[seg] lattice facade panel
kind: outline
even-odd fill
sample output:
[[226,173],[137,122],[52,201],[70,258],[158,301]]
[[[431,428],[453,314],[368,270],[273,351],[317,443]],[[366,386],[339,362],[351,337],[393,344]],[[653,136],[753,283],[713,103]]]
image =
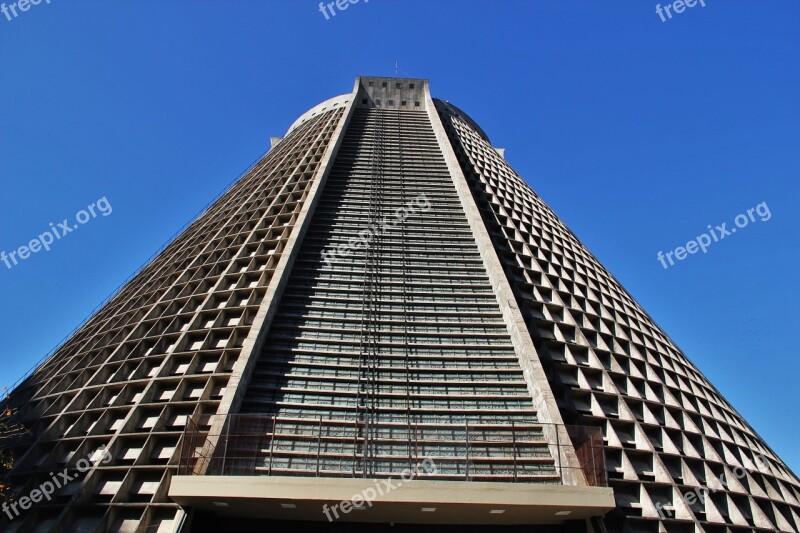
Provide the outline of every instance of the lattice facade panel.
[[173,531],[179,508],[166,497],[167,483],[177,464],[179,441],[189,416],[215,414],[265,293],[332,136],[343,117],[344,107],[332,107],[300,124],[167,247],[12,393],[9,406],[19,408],[13,420],[27,426],[33,440],[16,450],[17,461],[8,481],[23,496],[50,478],[52,472],[70,468],[103,445],[109,451],[110,463],[98,462],[94,468],[57,492],[51,502],[43,502],[10,523],[0,523],[12,531],[88,531],[98,529],[104,531]]
[[481,130],[458,108],[440,100],[436,106],[513,289],[566,422],[601,426],[605,434],[607,470],[619,509],[607,517],[608,528],[650,532],[800,531],[800,481],[555,214],[495,150]]

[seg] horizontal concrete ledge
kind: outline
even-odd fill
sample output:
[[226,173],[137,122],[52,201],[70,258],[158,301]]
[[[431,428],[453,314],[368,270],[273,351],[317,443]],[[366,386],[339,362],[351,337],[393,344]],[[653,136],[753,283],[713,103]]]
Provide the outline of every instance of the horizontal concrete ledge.
[[[613,492],[610,488],[514,483],[415,480],[403,481],[398,478],[387,480],[355,478],[315,478],[272,476],[173,476],[168,495],[181,506],[205,509],[224,516],[288,520],[325,521],[329,519],[356,522],[455,524],[516,524],[545,525],[603,515],[615,507]],[[359,509],[341,502],[358,501],[358,495],[367,500]]]

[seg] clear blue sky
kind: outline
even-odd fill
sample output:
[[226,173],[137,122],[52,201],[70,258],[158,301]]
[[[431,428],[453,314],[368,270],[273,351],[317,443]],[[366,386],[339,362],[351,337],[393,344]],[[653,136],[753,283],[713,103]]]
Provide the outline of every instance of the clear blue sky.
[[[299,114],[328,97],[350,91],[355,75],[392,75],[396,59],[403,75],[429,78],[435,96],[455,102],[480,124],[517,169],[795,471],[800,471],[797,325],[799,253],[800,95],[800,4],[796,1],[709,0],[663,23],[655,11],[655,0],[432,1],[364,0],[326,22],[315,1],[50,0],[10,20],[0,17],[0,250],[11,251],[104,196],[114,209],[109,217],[100,216],[10,270],[0,263],[0,384],[13,384],[209,201],[267,149],[270,136],[281,135]],[[772,220],[756,223],[665,271],[655,256],[687,242],[712,225],[721,224],[766,200]]]

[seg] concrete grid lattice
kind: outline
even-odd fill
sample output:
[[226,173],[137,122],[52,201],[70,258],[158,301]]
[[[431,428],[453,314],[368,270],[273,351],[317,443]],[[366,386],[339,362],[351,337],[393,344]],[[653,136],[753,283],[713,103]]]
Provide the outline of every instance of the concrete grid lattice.
[[[628,522],[636,532],[687,531],[725,532],[758,530],[800,531],[800,481],[541,199],[509,165],[459,109],[442,101],[436,104],[503,264],[547,372],[565,421],[603,427],[606,445],[606,464],[618,506],[617,523]],[[710,489],[707,498],[684,498],[702,488]]]
[[15,450],[17,460],[8,481],[22,495],[49,478],[49,472],[74,467],[77,460],[102,445],[108,448],[113,459],[109,464],[101,464],[57,492],[51,502],[43,502],[17,520],[0,523],[7,531],[134,531],[174,531],[181,519],[180,509],[165,496],[169,478],[177,468],[180,439],[189,416],[216,413],[270,282],[323,155],[342,116],[343,109],[331,108],[303,123],[249,171],[11,394],[10,405],[20,408],[12,420],[28,427],[34,439]]

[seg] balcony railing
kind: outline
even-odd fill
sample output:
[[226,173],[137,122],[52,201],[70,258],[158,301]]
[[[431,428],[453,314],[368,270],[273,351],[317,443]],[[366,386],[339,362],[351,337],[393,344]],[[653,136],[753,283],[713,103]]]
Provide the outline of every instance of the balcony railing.
[[[537,423],[508,423],[375,421],[332,418],[241,414],[219,419],[217,415],[192,417],[187,425],[182,443],[179,475],[255,476],[260,475],[388,478],[411,468],[419,479],[545,483],[574,485],[579,469],[589,486],[607,486],[601,428]],[[419,464],[435,465],[422,470]]]

